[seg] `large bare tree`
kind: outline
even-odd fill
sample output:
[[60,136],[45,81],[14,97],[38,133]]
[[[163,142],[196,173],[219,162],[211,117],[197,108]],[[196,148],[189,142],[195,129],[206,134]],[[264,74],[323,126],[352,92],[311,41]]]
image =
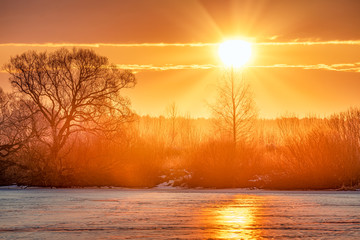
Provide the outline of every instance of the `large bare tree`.
[[251,131],[253,121],[257,115],[257,113],[250,86],[244,80],[242,70],[239,70],[232,68],[224,72],[223,79],[222,77],[218,87],[218,94],[215,103],[210,105],[215,119],[216,125],[220,131],[224,133],[230,138],[234,145],[241,139],[246,139]]
[[115,131],[121,123],[131,120],[132,113],[129,107],[130,103],[128,99],[120,95],[120,89],[133,87],[136,83],[135,75],[127,70],[120,70],[115,65],[111,65],[106,57],[97,55],[94,51],[86,49],[78,49],[68,50],[63,48],[53,52],[40,52],[30,51],[11,58],[4,68],[10,75],[11,83],[21,97],[24,105],[33,116],[36,136],[40,141],[46,145],[49,151],[49,158],[60,172],[61,171],[62,161],[60,154],[72,134],[81,131]]

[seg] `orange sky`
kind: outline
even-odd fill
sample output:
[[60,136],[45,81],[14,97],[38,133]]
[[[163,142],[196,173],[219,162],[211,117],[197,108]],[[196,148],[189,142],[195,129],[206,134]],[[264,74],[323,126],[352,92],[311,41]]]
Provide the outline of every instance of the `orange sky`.
[[[131,97],[134,110],[140,114],[163,115],[167,106],[172,102],[176,102],[182,113],[190,113],[193,117],[210,116],[205,102],[211,102],[215,94],[216,84],[221,75],[222,68],[217,53],[218,43],[234,36],[240,36],[253,42],[253,57],[245,72],[246,80],[251,83],[261,117],[276,117],[288,112],[301,116],[312,114],[322,116],[360,105],[360,1],[338,0],[315,0],[311,1],[265,0],[232,1],[218,0],[203,1],[161,0],[85,1],[37,1],[1,0],[0,5],[0,66],[8,61],[11,56],[31,49],[52,51],[63,46],[70,48],[74,46],[91,48],[100,54],[109,57],[110,61],[122,67],[134,69],[137,73],[138,84],[135,88],[124,93]],[[7,74],[0,72],[0,86],[8,89]]]

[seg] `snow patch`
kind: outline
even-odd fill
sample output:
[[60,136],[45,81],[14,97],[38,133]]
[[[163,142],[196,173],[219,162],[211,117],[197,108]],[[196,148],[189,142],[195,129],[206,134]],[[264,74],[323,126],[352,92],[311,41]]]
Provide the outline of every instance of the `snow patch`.
[[5,186],[0,186],[0,189],[25,189],[29,187],[27,186],[23,186],[21,185],[19,186],[15,184],[11,185]]

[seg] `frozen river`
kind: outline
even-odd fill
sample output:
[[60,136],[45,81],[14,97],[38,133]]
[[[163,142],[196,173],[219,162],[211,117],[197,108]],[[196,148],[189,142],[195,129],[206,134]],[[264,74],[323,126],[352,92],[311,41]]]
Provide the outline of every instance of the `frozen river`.
[[159,189],[139,190],[111,189],[27,189],[23,190],[7,189],[0,189],[0,239],[142,239],[146,238],[155,239],[284,239],[292,238],[321,239],[360,239],[360,192],[298,192],[229,190],[178,190],[174,189],[164,190]]

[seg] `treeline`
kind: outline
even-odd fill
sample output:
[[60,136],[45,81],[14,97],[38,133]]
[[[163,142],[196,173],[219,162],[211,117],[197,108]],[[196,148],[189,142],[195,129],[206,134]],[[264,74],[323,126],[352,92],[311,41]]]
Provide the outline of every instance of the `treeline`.
[[[360,109],[353,108],[325,119],[315,118],[307,118],[285,117],[274,120],[256,120],[250,137],[246,140],[237,142],[235,148],[230,136],[217,129],[212,119],[192,119],[188,117],[178,117],[174,119],[167,117],[137,117],[133,122],[124,124],[122,129],[111,137],[83,132],[72,137],[64,151],[62,165],[55,168],[46,168],[46,149],[35,142],[28,142],[15,152],[7,157],[3,157],[1,163],[1,184],[16,183],[22,185],[71,187],[102,186],[143,187],[153,187],[159,184],[171,186],[194,187],[212,187],[221,188],[238,187],[276,189],[359,189],[360,177]],[[53,171],[61,168],[61,174]]]
[[175,103],[168,106],[164,117],[137,116],[130,108],[130,100],[121,95],[123,89],[135,87],[136,77],[131,71],[121,69],[109,63],[106,57],[99,56],[93,51],[85,49],[61,49],[50,53],[27,52],[14,57],[2,68],[10,74],[9,79],[13,88],[10,93],[0,92],[0,185],[16,184],[21,185],[56,187],[116,186],[127,187],[181,186],[186,187],[215,187],[219,188],[240,187],[275,189],[355,189],[360,187],[360,109],[356,108],[324,118],[300,118],[288,116],[273,120],[258,120],[256,109],[249,86],[236,76],[236,72],[225,73],[216,101],[209,106],[214,116],[210,119],[194,119],[187,115],[181,115]]

